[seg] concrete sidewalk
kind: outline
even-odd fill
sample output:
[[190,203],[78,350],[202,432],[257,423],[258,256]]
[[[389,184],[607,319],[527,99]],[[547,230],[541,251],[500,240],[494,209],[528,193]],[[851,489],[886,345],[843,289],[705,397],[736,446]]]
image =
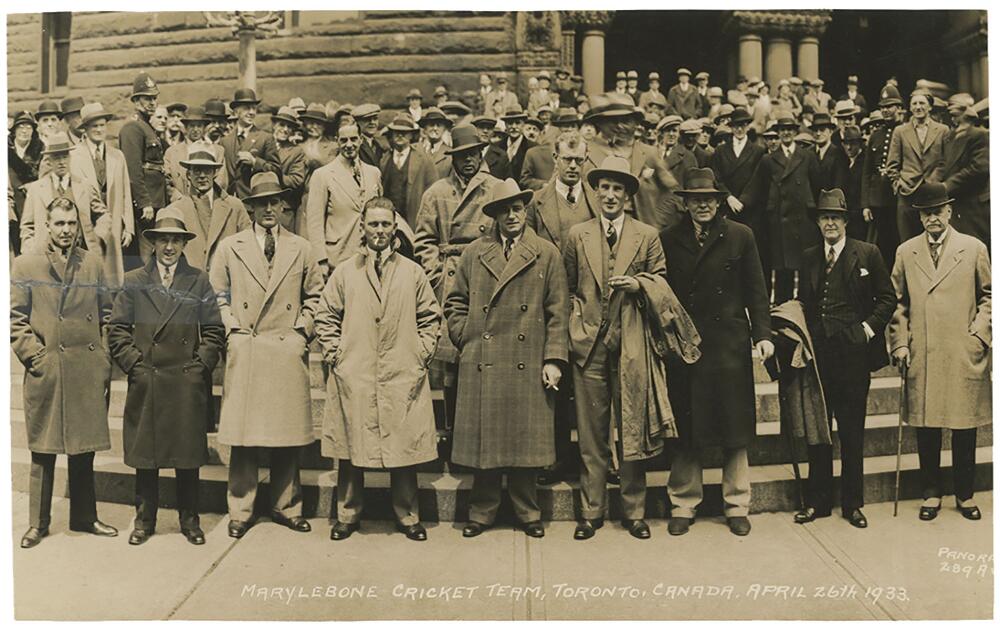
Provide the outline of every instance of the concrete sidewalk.
[[789,513],[752,515],[753,531],[746,539],[730,535],[722,518],[700,519],[684,537],[669,537],[664,520],[651,520],[652,540],[636,541],[616,523],[609,523],[588,542],[572,541],[573,522],[552,522],[542,540],[531,539],[511,527],[499,526],[476,539],[463,539],[460,523],[429,524],[427,543],[409,542],[386,522],[364,522],[362,531],[345,542],[330,542],[327,519],[312,519],[313,533],[300,534],[262,520],[240,541],[226,536],[227,517],[210,513],[201,517],[208,544],[191,547],[180,534],[174,510],[161,511],[157,535],[138,549],[127,544],[133,510],[126,505],[100,504],[100,518],[121,530],[118,538],[107,539],[67,532],[68,499],[54,499],[52,534],[33,550],[21,550],[17,543],[26,526],[27,495],[13,494],[15,614],[18,619],[228,619],[251,620],[466,619],[528,620],[561,619],[812,619],[816,620],[983,619],[993,616],[992,492],[976,495],[985,518],[979,522],[965,521],[947,501],[938,519],[927,524],[917,520],[918,501],[902,502],[899,517],[893,519],[891,502],[865,507],[871,526],[859,531],[837,516],[803,526],[793,524]]

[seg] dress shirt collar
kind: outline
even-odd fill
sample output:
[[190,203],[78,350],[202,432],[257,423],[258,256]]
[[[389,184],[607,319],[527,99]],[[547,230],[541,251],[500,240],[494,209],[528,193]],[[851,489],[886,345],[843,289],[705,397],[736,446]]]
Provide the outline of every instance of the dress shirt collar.
[[393,158],[397,165],[398,166],[405,162],[409,155],[411,150],[411,146],[406,146],[402,152],[393,149]]
[[928,243],[937,243],[943,245],[950,231],[950,227],[947,227],[939,236],[936,240],[928,232],[927,235]]
[[238,136],[242,135],[245,136],[249,134],[254,129],[252,125],[245,127],[238,123],[237,124],[235,131]]
[[786,145],[782,144],[781,149],[784,153],[787,158],[790,158],[794,153],[796,149],[796,143],[793,141],[790,145]]
[[563,199],[567,198],[570,191],[572,190],[576,203],[579,203],[582,193],[582,184],[579,180],[573,187],[569,187],[558,178],[555,178],[555,187],[557,192]]
[[748,138],[748,136],[744,136],[741,140],[733,136],[732,141],[732,147],[735,155],[739,157],[746,146]]
[[100,143],[100,146],[92,142],[89,137],[85,137],[84,141],[92,157],[96,159],[98,151],[100,151],[100,156],[103,160],[106,156],[106,143],[104,142]]
[[[64,190],[68,191],[71,187],[71,177],[68,171],[65,176],[61,179],[61,183]],[[51,173],[52,183],[54,188],[57,189],[60,183],[60,180],[53,170]]]
[[176,274],[177,264],[176,262],[172,265],[168,267],[168,266],[163,265],[157,258],[156,263],[161,281],[166,277],[168,271],[172,274]]
[[820,160],[824,159],[826,153],[829,149],[832,144],[833,143],[829,142],[824,145],[820,146],[821,145],[816,145],[817,151],[818,157],[819,155]]
[[600,218],[603,234],[606,235],[608,231],[608,226],[612,224],[619,239],[621,238],[624,221],[625,217],[625,213],[623,211],[615,220],[608,220],[606,216],[602,214]]
[[[846,243],[846,233],[836,243],[832,244],[834,251],[834,261],[838,261]],[[832,245],[824,240],[823,244],[824,250],[823,254],[825,259]]]
[[501,241],[501,245],[506,248],[508,241],[511,245],[511,251],[518,244],[520,240],[523,235],[523,231],[514,237],[508,237],[501,234],[500,237]]
[[[254,221],[253,228],[255,237],[262,252],[264,250],[266,235],[266,230]],[[279,222],[271,230],[276,244],[281,232],[281,227]]]
[[203,195],[198,195],[196,191],[192,190],[191,195],[192,199],[199,198],[206,199],[210,208],[214,205],[214,184],[212,188],[211,186]]

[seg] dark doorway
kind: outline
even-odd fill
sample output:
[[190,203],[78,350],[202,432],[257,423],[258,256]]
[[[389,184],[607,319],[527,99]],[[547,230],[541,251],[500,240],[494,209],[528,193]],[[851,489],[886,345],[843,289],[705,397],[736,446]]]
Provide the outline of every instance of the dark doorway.
[[720,36],[720,21],[723,11],[641,11],[616,11],[606,36],[605,53],[605,89],[613,89],[616,72],[620,70],[637,70],[640,77],[639,88],[645,90],[649,72],[658,71],[661,78],[661,88],[665,93],[676,81],[676,69],[684,66],[694,73],[705,71],[710,72],[712,85],[719,85],[725,81],[727,43],[729,39]]

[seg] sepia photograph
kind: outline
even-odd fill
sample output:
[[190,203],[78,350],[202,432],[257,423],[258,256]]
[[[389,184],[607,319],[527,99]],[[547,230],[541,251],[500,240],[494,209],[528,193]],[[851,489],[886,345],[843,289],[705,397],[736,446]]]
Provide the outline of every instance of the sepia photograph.
[[751,3],[678,5],[542,2],[503,12],[460,3],[299,4],[297,10],[259,10],[261,2],[106,7],[5,4],[8,223],[10,535],[6,618],[15,621],[979,621],[995,619],[988,9],[938,6],[779,8]]

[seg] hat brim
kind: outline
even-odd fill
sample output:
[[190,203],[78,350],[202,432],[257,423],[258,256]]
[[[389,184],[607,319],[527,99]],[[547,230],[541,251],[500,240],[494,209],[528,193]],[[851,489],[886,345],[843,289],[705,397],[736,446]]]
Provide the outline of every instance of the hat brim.
[[142,235],[146,239],[151,241],[158,235],[177,235],[185,237],[188,242],[198,236],[194,233],[178,228],[150,228],[143,230]]
[[14,120],[8,129],[11,133],[17,126],[24,124],[30,125],[33,129],[37,129],[37,123],[34,119],[24,118],[20,118]]
[[293,127],[300,127],[300,121],[276,114],[271,117],[272,122],[283,122]]
[[148,91],[134,92],[130,95],[130,100],[141,96],[154,97],[159,96],[159,91],[157,90],[150,91],[146,90]]
[[618,181],[624,184],[628,195],[635,195],[639,188],[639,181],[635,176],[630,173],[614,170],[610,170],[597,168],[588,172],[587,177],[587,181],[591,188],[596,190],[598,181],[603,178]]
[[179,160],[179,164],[185,168],[199,166],[208,166],[213,167],[217,169],[225,165],[221,162],[211,162],[203,160],[194,160],[190,161],[181,159],[183,160]]
[[621,110],[603,111],[594,112],[591,109],[580,122],[588,122],[602,118],[617,118],[634,117],[640,120],[644,118],[643,112],[638,110],[630,111]]
[[235,100],[230,102],[230,108],[235,109],[239,105],[258,105],[262,102],[259,99],[255,100],[246,99],[244,100]]
[[901,106],[903,101],[899,98],[891,97],[889,98],[880,100],[877,107],[883,107],[891,105]]
[[443,152],[447,155],[454,155],[454,154],[473,149],[480,149],[488,145],[487,143],[478,141],[476,142],[449,148]]
[[42,116],[53,115],[57,116],[60,119],[64,119],[64,114],[60,111],[56,111],[49,110],[45,111],[39,111],[35,113],[36,120]]
[[813,215],[818,215],[822,213],[836,213],[843,214],[845,217],[849,215],[849,210],[845,208],[836,207],[818,207],[810,209]]
[[407,127],[397,126],[390,124],[385,127],[387,133],[391,131],[402,133],[413,133],[420,132],[420,127]]
[[450,119],[445,116],[441,118],[436,117],[427,119],[421,118],[418,122],[418,126],[423,127],[423,125],[431,123],[440,123],[450,128],[454,126],[454,122]]
[[67,145],[64,147],[60,147],[56,149],[43,149],[40,153],[40,155],[68,154],[69,154],[73,146]]
[[948,198],[932,204],[922,205],[910,204],[911,208],[918,211],[923,210],[930,210],[938,208],[952,203],[956,200],[953,198]]
[[242,198],[243,202],[249,201],[268,198],[270,197],[281,196],[287,193],[290,190],[286,188],[282,188],[273,190],[252,195]]
[[303,122],[310,121],[326,124],[330,121],[325,115],[315,115],[304,112],[299,115],[299,120]]
[[728,192],[713,188],[697,188],[693,189],[679,189],[674,191],[675,194],[683,197],[689,195],[703,195],[707,194],[717,196],[728,196]]
[[111,113],[106,112],[99,115],[91,116],[81,120],[81,121],[76,127],[76,131],[82,130],[95,121],[103,119],[108,122],[117,118]]
[[530,189],[519,192],[514,195],[492,201],[483,205],[481,211],[492,218],[500,211],[502,207],[519,200],[523,202],[527,207],[534,195],[534,191]]

